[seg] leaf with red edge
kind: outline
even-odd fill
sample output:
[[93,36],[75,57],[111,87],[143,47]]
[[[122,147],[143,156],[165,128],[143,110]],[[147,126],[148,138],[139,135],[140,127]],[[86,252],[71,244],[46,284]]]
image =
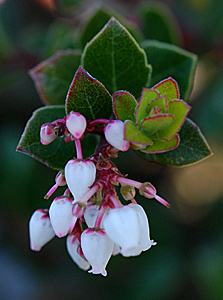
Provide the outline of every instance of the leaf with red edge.
[[96,78],[104,84],[110,93],[114,93],[118,90],[125,90],[137,97],[139,97],[143,87],[148,86],[151,73],[151,68],[147,63],[147,59],[144,50],[140,48],[138,44],[124,26],[122,26],[113,16],[100,32],[86,45],[82,58],[82,66]]
[[90,120],[94,120],[100,118],[105,118],[109,119],[112,113],[112,100],[111,96],[101,82],[94,78],[85,70],[81,67],[79,67],[70,86],[67,96],[65,105],[67,114],[71,111],[75,111],[80,113],[84,115],[86,119]]
[[154,100],[147,106],[146,111],[147,114],[150,115],[152,110],[153,110],[154,107],[159,107],[161,109],[161,113],[167,113],[168,111],[168,104],[166,100],[166,97],[164,96],[157,98]]
[[177,133],[178,133],[184,122],[191,108],[187,103],[182,100],[174,100],[170,102],[169,101],[168,109],[168,113],[174,116],[174,122],[167,128],[161,131],[160,130],[158,134],[159,138],[160,138],[165,140],[170,139]]
[[136,117],[136,121],[138,125],[140,124],[142,120],[148,116],[147,111],[146,111],[149,104],[154,100],[160,97],[160,94],[156,91],[152,89],[148,89],[144,88],[142,92],[142,94],[138,105],[135,112]]
[[161,153],[176,149],[178,147],[179,143],[179,136],[177,135],[172,138],[172,139],[164,141],[159,139],[154,136],[152,137],[153,143],[153,145],[149,146],[148,146],[144,149],[139,150],[145,153]]
[[141,123],[141,127],[146,131],[148,135],[152,135],[155,133],[156,133],[161,130],[167,129],[168,131],[169,126],[174,122],[174,118],[173,115],[167,114],[159,114],[157,115],[151,116],[147,118],[144,119]]
[[37,65],[37,66],[30,70],[29,73],[34,82],[35,85],[41,99],[46,105],[64,105],[67,93],[72,80],[75,73],[80,64],[81,54],[80,50],[66,50],[62,51],[59,51],[53,56]]
[[153,89],[157,90],[160,94],[161,95],[165,95],[167,100],[167,102],[169,102],[176,99],[179,99],[180,95],[180,94],[177,82],[172,78],[170,77],[160,82],[154,86],[153,85]]
[[153,141],[136,126],[132,121],[128,120],[129,121],[125,121],[124,126],[124,138],[130,142],[140,145],[149,145],[153,144]]
[[114,113],[117,119],[119,119],[124,122],[126,120],[133,120],[131,121],[135,122],[135,111],[137,104],[138,104],[136,100],[130,93],[123,91],[119,91],[113,94],[113,107]]
[[[172,151],[170,151],[163,153],[145,153],[141,151],[136,151],[140,156],[149,161],[152,161],[166,165],[179,166],[184,166],[192,164],[202,160],[209,157],[213,153],[203,135],[197,125],[187,118],[181,129],[179,133],[180,139],[180,143],[178,147]],[[145,151],[145,149],[142,150]]]

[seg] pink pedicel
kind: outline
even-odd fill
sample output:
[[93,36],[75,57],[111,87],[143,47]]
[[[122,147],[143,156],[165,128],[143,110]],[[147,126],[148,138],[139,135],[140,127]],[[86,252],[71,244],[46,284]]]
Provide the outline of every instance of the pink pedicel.
[[[72,111],[63,119],[57,120],[51,123],[44,124],[41,128],[41,142],[47,145],[58,136],[63,136],[63,142],[74,142],[76,149],[76,157],[69,160],[65,165],[64,170],[59,171],[55,179],[55,183],[44,197],[48,199],[60,187],[66,186],[62,196],[56,197],[51,204],[49,210],[37,210],[30,219],[30,246],[32,250],[38,251],[55,236],[61,238],[67,236],[67,250],[70,256],[80,269],[95,274],[107,275],[106,267],[111,257],[120,253],[124,257],[136,256],[149,249],[156,244],[150,237],[150,231],[148,218],[142,206],[138,205],[135,199],[137,188],[139,194],[149,199],[154,198],[168,208],[170,206],[164,199],[157,195],[156,188],[149,182],[144,183],[129,179],[126,175],[122,175],[110,158],[116,158],[119,151],[128,151],[130,144],[124,138],[124,123],[120,120],[111,120],[104,119],[86,120],[83,115]],[[89,132],[100,135],[102,141],[96,149],[95,153],[86,159],[83,158],[81,142]],[[122,203],[117,193],[118,186],[123,198]],[[126,200],[130,202],[123,206]]]

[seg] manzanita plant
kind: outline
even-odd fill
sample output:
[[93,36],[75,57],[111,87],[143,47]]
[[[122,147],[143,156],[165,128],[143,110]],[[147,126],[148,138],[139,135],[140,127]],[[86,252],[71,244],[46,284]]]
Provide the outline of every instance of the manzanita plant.
[[[192,86],[196,63],[196,56],[175,46],[155,41],[144,41],[141,48],[127,30],[115,18],[111,18],[101,31],[86,45],[83,52],[71,49],[59,52],[30,71],[41,98],[46,106],[36,110],[27,125],[19,143],[17,150],[32,156],[51,168],[58,170],[53,187],[44,196],[48,200],[59,186],[66,186],[63,195],[55,198],[48,209],[38,209],[32,216],[29,224],[31,249],[38,251],[56,235],[59,238],[67,236],[67,250],[74,261],[83,271],[91,268],[89,273],[107,275],[106,266],[111,256],[119,253],[126,257],[138,255],[157,244],[151,239],[148,219],[144,210],[135,200],[136,188],[143,197],[154,199],[169,208],[169,203],[157,194],[155,187],[149,182],[139,182],[131,179],[121,173],[111,159],[117,157],[119,151],[127,152],[130,147],[146,160],[161,163],[166,165],[183,166],[200,161],[212,153],[205,139],[197,126],[187,117],[191,108],[187,102]],[[119,199],[116,189],[119,187],[123,199]],[[152,60],[148,65],[149,57],[154,57],[154,72]],[[154,78],[159,78],[160,82],[154,82]],[[163,78],[161,74],[169,74]],[[164,56],[167,63],[163,63]]]

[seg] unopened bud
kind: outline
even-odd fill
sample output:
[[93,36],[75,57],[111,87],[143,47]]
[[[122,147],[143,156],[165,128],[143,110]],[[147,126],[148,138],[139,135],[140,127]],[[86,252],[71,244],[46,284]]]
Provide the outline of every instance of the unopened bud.
[[29,224],[30,245],[30,246],[32,250],[37,251],[38,251],[48,242],[55,236],[55,233],[52,227],[50,219],[48,214],[48,210],[39,209],[34,212],[34,213],[31,218]]
[[122,186],[120,190],[120,191],[122,195],[125,200],[131,200],[135,197],[136,191],[135,193],[135,188],[129,185],[122,185]]
[[72,206],[72,201],[70,198],[66,197],[58,197],[56,198],[55,198],[51,205],[49,210],[49,214],[53,229],[54,229],[55,233],[58,237],[62,237],[66,235],[68,233],[73,217],[72,210],[73,204]]
[[88,191],[89,191],[91,186],[94,182],[96,177],[96,168],[93,162],[88,160],[74,160],[75,159],[68,161],[68,162],[65,167],[65,176],[68,187],[73,195],[74,197],[75,202],[80,201],[81,201],[82,196]]
[[66,125],[69,131],[76,139],[80,139],[84,132],[86,128],[87,123],[85,117],[79,113],[73,111],[72,110],[66,118]]
[[120,120],[114,120],[110,122],[109,122],[105,128],[104,129],[105,137],[108,142],[109,143],[114,147],[122,151],[126,151],[128,150],[130,146],[129,142],[124,139],[124,123]]
[[81,218],[83,216],[86,209],[86,205],[80,202],[76,202],[73,206],[72,212],[74,217],[75,216],[77,218]]
[[139,191],[140,195],[141,195],[147,198],[152,199],[150,198],[155,198],[156,194],[156,190],[154,186],[150,183],[148,182],[144,182],[146,183],[142,183],[141,188],[140,186]]
[[57,136],[55,132],[54,126],[50,123],[46,123],[41,126],[40,134],[40,138],[41,142],[43,145],[47,145],[54,141],[55,140]]

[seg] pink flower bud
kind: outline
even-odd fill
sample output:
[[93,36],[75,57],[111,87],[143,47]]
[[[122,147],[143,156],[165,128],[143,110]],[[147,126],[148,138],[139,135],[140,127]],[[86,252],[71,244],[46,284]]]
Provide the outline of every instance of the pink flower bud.
[[89,272],[90,273],[97,274],[101,274],[105,277],[107,275],[107,271],[105,269],[108,262],[112,254],[114,248],[114,244],[109,238],[105,232],[106,231],[100,230],[87,229],[82,233],[81,238],[81,246],[84,254],[89,263],[91,264],[92,268]]
[[72,213],[72,207],[73,209],[72,201],[70,198],[66,197],[58,197],[56,198],[55,198],[51,205],[49,209],[49,214],[52,226],[55,232],[55,234],[59,237],[63,237],[63,236],[67,235],[68,232],[72,221],[74,217]]
[[87,123],[85,117],[79,113],[73,111],[72,110],[66,118],[66,125],[69,131],[76,139],[80,139],[84,132],[86,128]]
[[155,188],[151,183],[148,182],[142,183],[139,189],[140,196],[141,195],[145,197],[150,199],[155,197],[156,193],[156,189]]
[[114,147],[122,151],[126,151],[129,149],[130,145],[130,144],[128,141],[124,140],[124,123],[120,120],[115,120],[108,123],[104,130],[105,137],[109,144],[110,144]]
[[80,245],[80,243],[78,239],[74,236],[73,235],[69,235],[67,238],[67,250],[69,254],[73,260],[78,266],[80,268],[84,270],[88,270],[90,268],[90,264],[79,254],[77,250]]
[[29,224],[30,245],[30,246],[32,250],[37,251],[38,251],[48,242],[55,236],[55,233],[52,227],[48,214],[48,210],[37,209],[34,213],[31,218]]
[[74,197],[75,202],[78,201],[82,202],[81,201],[82,196],[88,191],[90,190],[90,186],[94,183],[96,176],[96,168],[93,162],[92,161],[78,160],[74,160],[75,159],[68,161],[68,162],[65,167],[65,176],[68,187],[73,195]]
[[54,127],[51,123],[46,123],[41,126],[40,134],[40,138],[41,142],[43,145],[47,145],[54,141],[55,140],[57,136],[55,132]]

